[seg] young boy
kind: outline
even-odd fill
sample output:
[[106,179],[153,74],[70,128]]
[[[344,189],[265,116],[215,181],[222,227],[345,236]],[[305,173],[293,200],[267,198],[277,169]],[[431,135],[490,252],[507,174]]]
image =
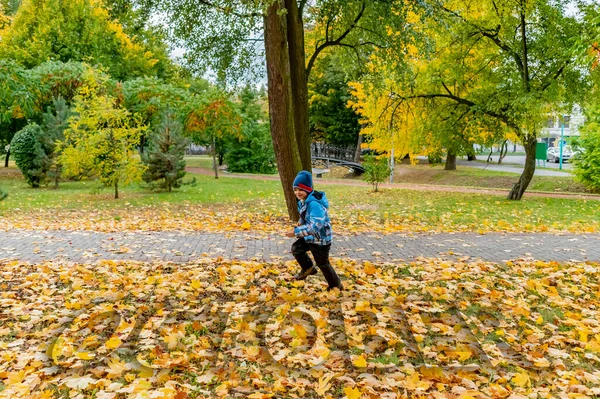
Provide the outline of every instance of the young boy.
[[300,215],[300,219],[293,232],[286,235],[299,238],[292,246],[291,251],[302,269],[293,277],[297,280],[304,280],[307,276],[316,274],[317,271],[307,252],[311,252],[318,267],[322,272],[328,284],[328,291],[334,288],[342,290],[343,286],[339,277],[329,262],[329,255],[332,239],[331,225],[327,210],[329,204],[324,192],[313,190],[312,174],[306,171],[300,171],[292,184],[298,203],[298,208]]

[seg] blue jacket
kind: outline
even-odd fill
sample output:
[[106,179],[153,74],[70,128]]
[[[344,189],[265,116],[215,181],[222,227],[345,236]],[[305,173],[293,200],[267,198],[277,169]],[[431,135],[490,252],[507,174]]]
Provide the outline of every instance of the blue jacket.
[[299,238],[303,237],[307,243],[311,243],[323,246],[332,243],[332,232],[330,220],[327,210],[329,204],[324,192],[314,191],[310,193],[305,201],[298,201],[298,209],[300,216],[300,225],[294,229],[295,236]]

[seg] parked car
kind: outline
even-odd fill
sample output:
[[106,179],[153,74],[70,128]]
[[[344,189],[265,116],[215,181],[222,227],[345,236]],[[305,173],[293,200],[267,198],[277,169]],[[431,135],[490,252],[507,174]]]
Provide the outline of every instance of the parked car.
[[[560,147],[550,147],[547,151],[547,161],[551,161],[557,163],[561,162],[560,161]],[[572,158],[573,154],[570,148],[571,147],[565,146],[562,151],[562,158],[563,162],[567,162]]]

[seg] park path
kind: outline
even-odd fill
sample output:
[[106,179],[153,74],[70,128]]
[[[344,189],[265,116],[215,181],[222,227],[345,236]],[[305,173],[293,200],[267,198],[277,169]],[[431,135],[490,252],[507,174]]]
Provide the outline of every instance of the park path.
[[[222,234],[195,232],[131,232],[107,233],[88,231],[48,231],[14,230],[0,233],[0,259],[25,261],[34,263],[50,260],[84,263],[92,263],[102,259],[122,260],[187,262],[206,257],[213,258],[265,261],[275,261],[292,259],[289,249],[294,239],[277,235],[265,236],[254,236],[247,234]],[[331,257],[378,261],[408,261],[421,257],[454,259],[464,257],[496,262],[526,258],[545,261],[600,261],[600,234],[577,235],[573,234],[558,235],[542,233],[492,233],[483,235],[474,233],[400,234],[363,233],[350,236],[335,236]]]

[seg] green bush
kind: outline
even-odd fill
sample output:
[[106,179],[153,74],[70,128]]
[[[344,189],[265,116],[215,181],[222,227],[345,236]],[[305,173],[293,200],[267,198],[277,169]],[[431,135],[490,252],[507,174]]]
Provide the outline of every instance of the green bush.
[[250,133],[248,138],[238,142],[232,140],[228,150],[225,156],[225,161],[229,172],[238,173],[248,173],[271,174],[276,172],[276,162],[269,130],[267,124],[259,127]]
[[387,158],[377,158],[371,155],[366,156],[363,164],[365,171],[363,175],[363,180],[373,185],[373,191],[377,192],[380,183],[384,182],[390,175],[390,169]]
[[600,192],[600,108],[589,116],[588,122],[581,129],[581,135],[578,141],[579,152],[575,158],[574,165],[574,171],[577,179],[589,189],[594,192]]
[[8,193],[1,188],[0,189],[0,201],[4,200],[8,195]]
[[51,157],[54,147],[53,141],[43,130],[39,125],[33,123],[27,125],[23,129],[16,133],[11,142],[11,152],[17,165],[21,171],[29,185],[36,188],[46,181],[48,172],[52,163]]

